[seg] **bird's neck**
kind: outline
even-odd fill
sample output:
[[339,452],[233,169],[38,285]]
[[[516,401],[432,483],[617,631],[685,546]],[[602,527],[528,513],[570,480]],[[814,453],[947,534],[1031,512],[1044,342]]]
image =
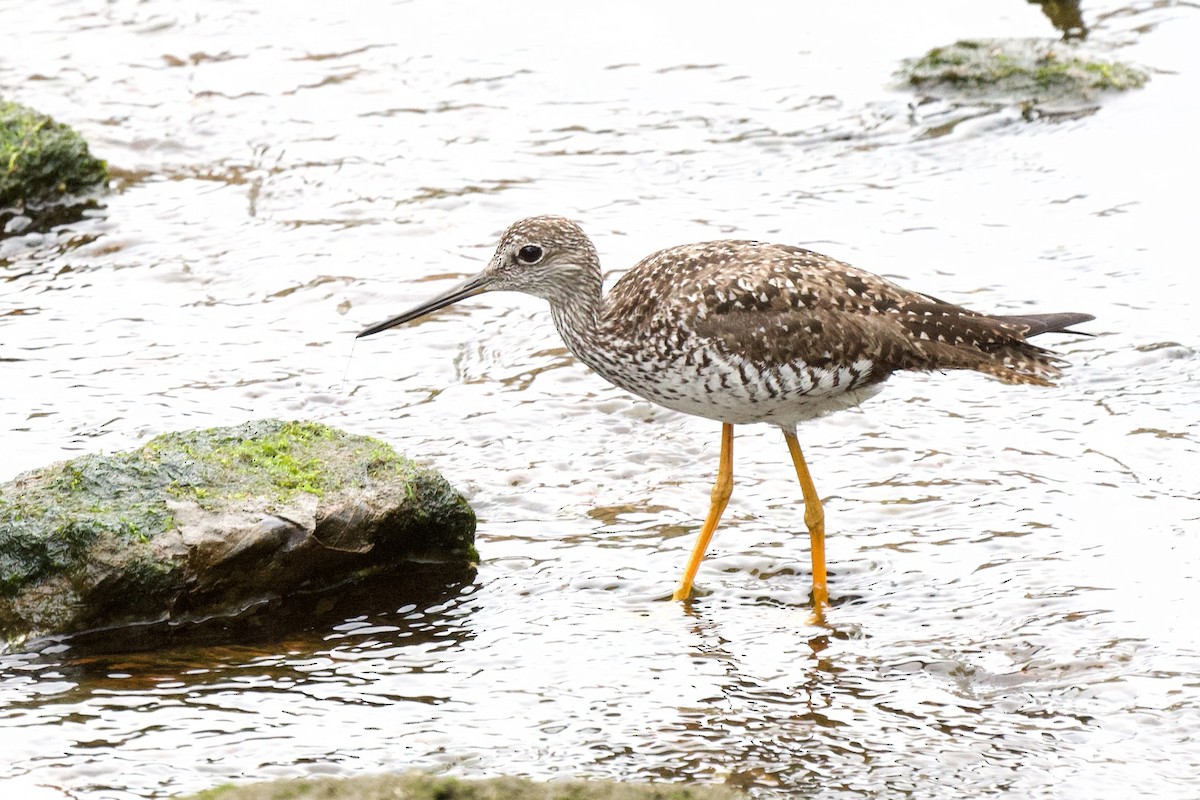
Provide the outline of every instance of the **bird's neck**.
[[569,291],[549,297],[553,321],[568,348],[579,358],[598,345],[603,323],[604,307],[602,279],[598,270],[594,273],[588,273],[584,279],[573,283]]

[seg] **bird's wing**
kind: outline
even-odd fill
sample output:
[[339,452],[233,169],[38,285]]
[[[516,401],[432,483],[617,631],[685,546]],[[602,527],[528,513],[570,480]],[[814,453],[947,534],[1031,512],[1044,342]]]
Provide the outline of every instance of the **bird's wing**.
[[668,343],[679,353],[714,347],[726,356],[741,357],[757,364],[804,363],[811,367],[843,365],[864,359],[873,362],[873,372],[881,377],[899,369],[976,368],[1009,380],[1012,368],[987,369],[987,362],[998,355],[1007,359],[1015,350],[1031,358],[1044,352],[1024,342],[1025,325],[988,316],[903,288],[879,276],[806,249],[757,242],[725,241],[690,245],[654,253],[629,272],[611,291],[609,314],[621,319],[630,336]]

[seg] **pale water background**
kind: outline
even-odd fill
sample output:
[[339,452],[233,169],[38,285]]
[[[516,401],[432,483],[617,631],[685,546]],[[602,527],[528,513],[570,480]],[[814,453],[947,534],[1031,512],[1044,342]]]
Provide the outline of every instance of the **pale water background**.
[[[444,472],[478,508],[481,563],[474,578],[412,599],[382,597],[246,643],[91,657],[60,647],[0,657],[0,797],[154,798],[234,780],[424,768],[456,774],[728,782],[764,797],[1200,798],[1200,389],[1196,131],[1200,116],[1200,8],[1194,2],[1086,2],[1091,40],[1155,73],[1146,90],[1107,100],[1095,115],[1027,122],[1017,110],[920,105],[889,78],[901,58],[965,37],[1057,36],[1038,6],[1014,0],[818,3],[205,2],[0,2],[0,92],[75,125],[116,170],[115,193],[86,221],[0,240],[0,478],[78,453],[134,447],[159,432],[273,416],[314,419],[383,438]],[[614,277],[652,249],[701,239],[750,236],[806,245],[981,311],[1091,311],[1093,336],[1053,339],[1075,365],[1056,389],[1010,387],[972,375],[901,376],[865,408],[807,424],[800,433],[827,509],[833,607],[823,628],[807,621],[808,556],[798,487],[777,430],[741,427],[735,445],[735,494],[691,608],[667,601],[703,513],[717,457],[718,425],[653,408],[610,387],[565,354],[540,300],[499,293],[359,343],[348,365],[354,333],[480,269],[507,223],[540,212],[580,219]]]

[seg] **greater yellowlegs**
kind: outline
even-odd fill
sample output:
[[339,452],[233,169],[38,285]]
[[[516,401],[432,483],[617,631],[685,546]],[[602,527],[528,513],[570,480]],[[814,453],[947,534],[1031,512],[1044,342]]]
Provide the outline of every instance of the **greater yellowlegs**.
[[1025,340],[1093,319],[1084,313],[985,315],[898,286],[873,274],[803,248],[755,241],[723,240],[672,247],[645,257],[604,294],[599,259],[591,241],[574,221],[553,215],[523,219],[507,229],[486,269],[435,298],[359,332],[359,338],[377,333],[488,290],[516,290],[548,300],[555,325],[571,353],[611,383],[664,407],[722,422],[719,467],[707,515],[674,598],[690,599],[695,576],[732,491],[732,441],[734,424],[769,423],[782,430],[801,486],[811,546],[813,601],[818,611],[827,601],[823,510],[796,436],[797,423],[855,405],[878,392],[889,375],[901,370],[974,370],[1013,384],[1049,385],[1060,372],[1061,359]]

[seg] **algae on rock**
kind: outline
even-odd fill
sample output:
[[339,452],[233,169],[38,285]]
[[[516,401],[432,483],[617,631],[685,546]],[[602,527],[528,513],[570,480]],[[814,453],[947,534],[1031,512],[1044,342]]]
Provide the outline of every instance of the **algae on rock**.
[[56,200],[62,196],[91,190],[105,185],[108,180],[107,164],[90,154],[87,144],[77,132],[45,115],[16,103],[0,100],[0,208]]
[[1038,39],[961,40],[949,46],[934,48],[920,58],[905,60],[899,73],[909,85],[928,91],[1022,101],[1033,99],[1056,101],[1086,100],[1101,91],[1121,91],[1143,86],[1148,79],[1147,73],[1128,64],[1102,57],[1094,48],[1080,44]]
[[262,420],[231,427],[163,434],[135,451],[108,455],[88,455],[25,474],[0,486],[0,639],[16,642],[28,636],[202,616],[234,615],[254,602],[296,591],[318,591],[420,559],[465,563],[474,561],[474,515],[464,499],[437,473],[417,466],[377,439],[349,434],[318,423]]

